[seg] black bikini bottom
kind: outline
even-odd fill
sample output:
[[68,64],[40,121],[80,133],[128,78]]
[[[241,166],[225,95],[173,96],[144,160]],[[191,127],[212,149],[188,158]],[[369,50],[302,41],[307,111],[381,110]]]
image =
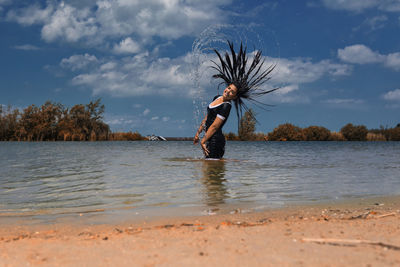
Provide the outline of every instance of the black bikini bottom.
[[209,155],[205,157],[208,158],[220,159],[223,157],[225,150],[225,142],[226,144],[225,138],[223,134],[214,134],[207,142],[207,147],[209,151]]

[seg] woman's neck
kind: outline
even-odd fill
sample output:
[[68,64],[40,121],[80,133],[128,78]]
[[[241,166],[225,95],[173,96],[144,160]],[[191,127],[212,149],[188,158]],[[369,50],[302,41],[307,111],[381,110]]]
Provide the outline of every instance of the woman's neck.
[[223,96],[225,95],[222,95],[222,102],[228,102],[232,99],[228,99]]

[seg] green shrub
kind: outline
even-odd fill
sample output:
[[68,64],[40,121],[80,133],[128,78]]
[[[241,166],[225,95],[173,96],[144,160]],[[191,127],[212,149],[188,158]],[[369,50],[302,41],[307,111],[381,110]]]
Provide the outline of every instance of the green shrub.
[[370,132],[368,132],[367,137],[366,136],[367,141],[386,141],[386,139],[384,135],[379,133],[378,134]]
[[240,140],[245,141],[251,141],[255,140],[255,136],[256,122],[255,115],[251,108],[249,110],[245,112],[245,113],[240,120],[240,122],[238,132],[238,136]]
[[392,128],[387,130],[388,132],[389,137],[388,140],[393,141],[400,141],[400,127],[394,127],[396,128]]
[[367,139],[368,130],[367,129],[364,125],[358,125],[354,126],[354,125],[350,123],[346,125],[339,131],[343,134],[343,136],[349,141],[366,141]]
[[325,141],[329,140],[330,136],[330,131],[324,127],[318,126],[310,126],[308,127],[303,129],[303,134],[306,141]]
[[240,139],[239,138],[235,133],[231,132],[223,134],[225,135],[226,140],[232,141],[236,141]]
[[338,132],[331,132],[330,134],[329,141],[346,141],[346,140],[342,133]]
[[273,141],[302,141],[305,139],[301,128],[288,123],[277,126],[272,132],[268,134],[268,140]]

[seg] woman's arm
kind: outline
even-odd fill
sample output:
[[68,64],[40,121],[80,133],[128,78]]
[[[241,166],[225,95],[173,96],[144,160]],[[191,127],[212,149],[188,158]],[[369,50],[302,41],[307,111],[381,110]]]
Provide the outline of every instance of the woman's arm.
[[209,151],[206,146],[206,143],[214,134],[221,126],[223,124],[224,120],[217,116],[213,123],[212,124],[208,129],[205,135],[201,141],[201,146],[203,150],[205,155],[208,156],[209,152]]
[[207,114],[202,121],[197,132],[196,132],[193,143],[196,144],[197,144],[199,140],[199,136],[202,131],[203,131],[205,124],[205,123],[207,119]]

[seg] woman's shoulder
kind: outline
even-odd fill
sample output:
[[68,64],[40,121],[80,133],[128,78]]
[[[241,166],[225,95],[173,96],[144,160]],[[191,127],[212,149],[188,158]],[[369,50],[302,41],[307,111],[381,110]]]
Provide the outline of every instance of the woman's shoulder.
[[[213,102],[214,101],[219,98],[223,96],[221,95],[217,95],[213,98]],[[224,104],[232,105],[231,104],[231,102],[229,101],[225,101],[227,102],[222,102],[221,105]]]
[[[222,108],[226,109],[227,107],[225,106],[229,106],[229,109],[231,105],[230,101],[228,102],[216,101],[217,99],[223,97],[218,95],[216,96],[215,96],[213,100],[209,105],[208,107],[211,109],[217,108],[218,109]],[[218,102],[218,104],[217,104],[213,102]]]

